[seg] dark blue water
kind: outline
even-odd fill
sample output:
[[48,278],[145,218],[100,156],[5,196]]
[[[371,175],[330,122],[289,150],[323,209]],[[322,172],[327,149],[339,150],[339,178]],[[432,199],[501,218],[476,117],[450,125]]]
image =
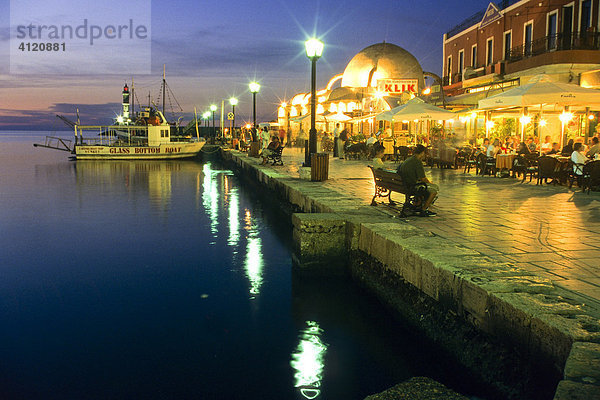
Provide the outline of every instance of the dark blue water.
[[118,162],[68,161],[68,153],[32,147],[36,134],[3,135],[0,142],[0,399],[358,399],[381,391],[413,376],[430,376],[462,392],[477,393],[468,374],[449,361],[439,351],[394,320],[371,298],[346,281],[296,277],[292,272],[289,219],[262,203],[254,188],[242,185],[233,174],[213,161]]

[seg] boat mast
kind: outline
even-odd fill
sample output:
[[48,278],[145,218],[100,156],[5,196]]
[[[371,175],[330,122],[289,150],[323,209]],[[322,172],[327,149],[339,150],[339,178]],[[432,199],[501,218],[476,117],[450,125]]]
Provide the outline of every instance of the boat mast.
[[167,65],[163,64],[163,73],[162,92],[162,100],[163,104],[162,105],[162,110],[164,116],[166,112],[165,109],[166,92],[165,94],[166,88],[166,66]]

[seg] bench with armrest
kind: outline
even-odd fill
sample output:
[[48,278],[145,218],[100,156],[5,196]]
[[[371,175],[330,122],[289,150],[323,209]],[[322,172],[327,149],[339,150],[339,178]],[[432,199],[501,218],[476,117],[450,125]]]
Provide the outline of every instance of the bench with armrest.
[[[391,199],[391,193],[394,192],[406,195],[405,196],[405,201],[402,208],[401,215],[405,217],[408,210],[416,211],[424,200],[427,193],[427,191],[415,190],[415,188],[407,188],[401,177],[398,173],[381,169],[377,169],[369,166],[373,174],[375,186],[375,192],[370,205],[377,206],[376,198],[383,198],[387,197],[389,204],[393,205],[397,204]],[[425,185],[421,186],[426,189]]]
[[272,165],[283,165],[282,156],[282,152],[285,146],[282,145],[275,150],[274,150],[272,154],[267,156],[266,158],[267,162],[272,161]]

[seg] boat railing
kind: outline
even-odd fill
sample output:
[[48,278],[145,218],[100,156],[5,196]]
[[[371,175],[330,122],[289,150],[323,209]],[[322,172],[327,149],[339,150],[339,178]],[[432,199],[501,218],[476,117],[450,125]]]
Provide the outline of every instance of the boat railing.
[[72,140],[67,139],[59,137],[50,136],[46,136],[44,144],[34,143],[34,147],[42,147],[71,152],[72,152]]
[[114,145],[147,146],[147,127],[121,125],[113,126],[91,126],[75,125],[75,139],[76,143],[90,145],[103,145],[107,146]]

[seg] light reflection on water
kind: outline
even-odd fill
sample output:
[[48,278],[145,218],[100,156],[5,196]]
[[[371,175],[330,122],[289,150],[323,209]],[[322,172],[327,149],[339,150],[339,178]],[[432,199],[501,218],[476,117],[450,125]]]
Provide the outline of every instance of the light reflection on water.
[[319,327],[319,323],[314,321],[306,321],[306,328],[300,332],[300,341],[296,349],[292,354],[292,360],[290,364],[294,369],[295,386],[306,399],[313,399],[319,396],[321,392],[320,389],[325,367],[325,357],[328,345],[322,341],[323,330]]

